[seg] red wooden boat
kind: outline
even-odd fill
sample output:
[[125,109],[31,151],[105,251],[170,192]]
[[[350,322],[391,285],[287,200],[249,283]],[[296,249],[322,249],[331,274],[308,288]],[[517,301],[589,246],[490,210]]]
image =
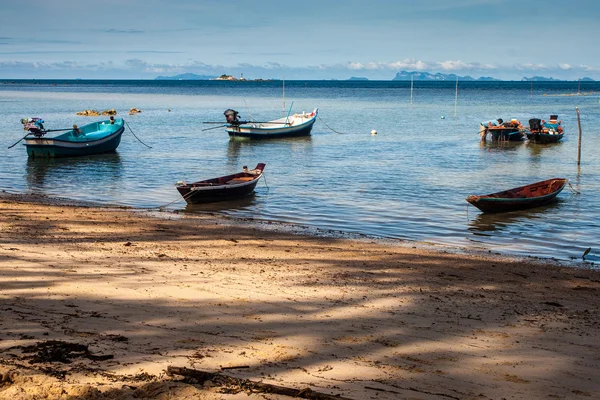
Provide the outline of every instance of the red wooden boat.
[[253,192],[262,174],[265,167],[265,163],[259,163],[254,169],[249,170],[245,166],[242,172],[225,176],[200,181],[188,184],[184,182],[179,183],[175,186],[179,192],[188,204],[195,204],[220,201],[247,196]]
[[563,178],[554,178],[550,179],[519,187],[486,195],[470,195],[465,200],[484,212],[493,213],[510,211],[531,208],[550,203],[555,200],[556,197],[563,189],[569,180]]

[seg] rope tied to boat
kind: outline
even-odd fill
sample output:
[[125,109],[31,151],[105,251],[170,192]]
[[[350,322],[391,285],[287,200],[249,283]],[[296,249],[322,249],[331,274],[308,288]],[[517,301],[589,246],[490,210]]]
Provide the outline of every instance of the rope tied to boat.
[[319,115],[317,116],[320,121],[329,129],[335,133],[340,134],[346,134],[342,132],[339,132],[330,127],[326,122],[325,124],[325,120],[324,122],[321,117]]
[[567,181],[568,184],[572,192],[572,193],[576,194],[580,194],[581,193],[574,188],[573,187],[570,182],[571,181]]
[[146,144],[138,138],[130,127],[128,123],[124,120],[123,121],[135,138],[142,144],[148,148],[152,148],[152,147]]
[[269,191],[269,187],[266,180],[266,176],[264,172],[262,174],[263,180],[265,184],[266,188],[267,186],[267,191]]

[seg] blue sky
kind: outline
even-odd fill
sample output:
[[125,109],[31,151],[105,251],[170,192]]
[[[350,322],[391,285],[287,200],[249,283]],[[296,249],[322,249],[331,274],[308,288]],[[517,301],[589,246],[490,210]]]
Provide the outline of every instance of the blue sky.
[[600,81],[600,54],[596,43],[600,35],[600,0],[305,0],[301,2],[266,0],[0,0],[0,79],[50,79],[54,78],[111,79],[152,79],[159,75],[190,73],[213,75],[229,74],[254,79],[347,79],[351,77],[390,80],[401,70],[436,72],[519,80],[524,77],[545,76],[571,80],[587,76]]

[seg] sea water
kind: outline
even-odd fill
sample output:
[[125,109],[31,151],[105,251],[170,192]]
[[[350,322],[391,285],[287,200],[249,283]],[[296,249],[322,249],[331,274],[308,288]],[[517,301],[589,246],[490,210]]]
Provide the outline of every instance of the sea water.
[[[0,189],[10,193],[34,193],[85,201],[142,208],[168,205],[170,211],[220,214],[235,217],[295,224],[325,234],[333,233],[422,242],[520,256],[531,256],[581,262],[585,249],[593,248],[585,259],[589,267],[600,261],[600,82],[458,82],[414,82],[412,92],[410,82],[386,81],[285,81],[285,93],[281,81],[249,82],[194,81],[13,81],[0,79],[0,169]],[[43,117],[47,129],[61,129],[102,119],[75,115],[84,109],[106,110],[114,108],[128,125],[116,154],[64,159],[28,159],[24,145],[7,148],[25,135],[19,119],[26,117]],[[217,204],[187,206],[174,187],[175,182],[200,180],[241,171],[242,166],[254,167],[258,162],[266,162],[265,177],[250,198]],[[555,177],[564,177],[571,181],[554,204],[525,211],[487,215],[466,203],[469,194],[485,194]],[[231,140],[220,123],[225,122],[223,112],[230,107],[240,112],[241,118],[264,121],[318,108],[320,114],[310,137],[259,141]],[[478,123],[494,118],[517,119],[526,124],[530,118],[549,119],[550,114],[558,114],[567,133],[561,143],[551,144],[481,142]],[[578,167],[578,106],[582,128],[581,163]],[[131,107],[143,111],[129,117]]]

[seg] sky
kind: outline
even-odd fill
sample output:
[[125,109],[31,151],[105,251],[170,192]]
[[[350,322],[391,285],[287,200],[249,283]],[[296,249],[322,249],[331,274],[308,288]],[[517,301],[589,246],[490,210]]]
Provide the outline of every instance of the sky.
[[287,0],[0,0],[0,79],[149,79],[186,73],[215,76],[226,74],[249,79],[346,79],[360,77],[372,80],[391,80],[400,70],[488,77],[506,80],[520,80],[524,77],[542,76],[575,81],[584,77],[600,80],[600,52],[596,41],[600,38],[600,0],[304,0],[300,2]]

